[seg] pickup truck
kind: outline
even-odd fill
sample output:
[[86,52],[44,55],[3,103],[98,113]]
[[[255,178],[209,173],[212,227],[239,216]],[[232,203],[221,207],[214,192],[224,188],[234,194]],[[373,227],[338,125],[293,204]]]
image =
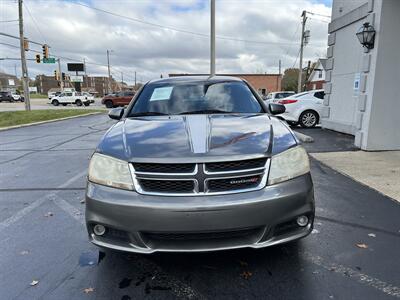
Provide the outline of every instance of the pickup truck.
[[89,107],[90,103],[94,103],[94,101],[93,97],[91,97],[84,93],[76,92],[64,92],[60,94],[60,95],[52,97],[49,103],[55,106],[57,106],[61,104],[65,106],[68,104],[76,104],[77,106],[81,106],[84,105]]

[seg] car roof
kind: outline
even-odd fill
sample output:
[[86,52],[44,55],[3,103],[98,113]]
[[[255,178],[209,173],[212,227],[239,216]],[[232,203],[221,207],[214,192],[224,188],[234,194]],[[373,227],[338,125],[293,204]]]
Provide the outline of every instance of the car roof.
[[206,82],[214,83],[230,81],[242,82],[244,80],[242,79],[237,77],[229,76],[212,76],[196,75],[190,76],[192,75],[187,75],[183,76],[179,76],[173,77],[163,78],[152,80],[148,83],[158,83],[156,84],[168,83],[172,84],[177,83],[186,83],[203,82],[208,81]]

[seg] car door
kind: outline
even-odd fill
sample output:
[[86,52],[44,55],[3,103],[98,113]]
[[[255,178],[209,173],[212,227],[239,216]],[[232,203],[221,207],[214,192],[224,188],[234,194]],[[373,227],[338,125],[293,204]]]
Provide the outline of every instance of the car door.
[[127,91],[126,93],[125,91],[124,101],[124,105],[128,105],[132,99],[134,95],[134,93],[133,92]]
[[325,94],[324,91],[317,91],[312,94],[313,98],[314,109],[318,112],[319,116],[320,115],[322,114],[323,102]]
[[65,92],[64,95],[65,96],[61,98],[63,103],[69,103],[74,102],[73,97],[73,93],[71,92]]

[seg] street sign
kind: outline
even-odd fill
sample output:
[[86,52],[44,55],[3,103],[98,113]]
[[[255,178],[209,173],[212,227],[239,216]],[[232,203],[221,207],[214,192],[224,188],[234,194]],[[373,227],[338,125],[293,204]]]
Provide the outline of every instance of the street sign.
[[43,58],[43,63],[55,63],[55,58]]
[[70,82],[83,82],[83,76],[75,75],[70,75]]

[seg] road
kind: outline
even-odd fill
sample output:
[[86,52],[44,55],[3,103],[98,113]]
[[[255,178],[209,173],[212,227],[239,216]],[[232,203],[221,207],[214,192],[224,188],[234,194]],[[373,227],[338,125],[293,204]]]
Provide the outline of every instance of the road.
[[[73,109],[78,108],[83,109],[81,108],[90,109],[95,109],[104,108],[104,105],[101,104],[101,100],[100,98],[96,98],[94,103],[90,104],[88,107],[84,106],[79,107],[75,105],[71,105],[71,104],[64,107],[65,106],[60,105],[56,107],[47,103],[50,100],[46,99],[31,99],[31,109],[33,110],[52,109]],[[24,110],[25,108],[24,103],[18,102],[0,102],[0,112],[3,111],[13,111]]]
[[[0,299],[154,299],[259,299],[400,299],[400,205],[391,199],[336,172],[315,160],[311,161],[317,206],[315,228],[311,235],[301,241],[259,250],[250,249],[205,253],[139,255],[107,252],[105,256],[100,256],[97,248],[88,242],[84,224],[84,197],[85,179],[88,160],[102,134],[114,123],[103,114],[0,132]],[[307,145],[309,151],[320,151],[322,146],[316,142],[314,150],[312,144]],[[336,143],[335,151],[349,148]]]

